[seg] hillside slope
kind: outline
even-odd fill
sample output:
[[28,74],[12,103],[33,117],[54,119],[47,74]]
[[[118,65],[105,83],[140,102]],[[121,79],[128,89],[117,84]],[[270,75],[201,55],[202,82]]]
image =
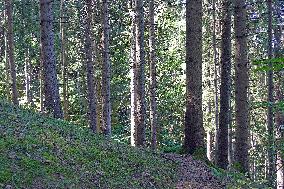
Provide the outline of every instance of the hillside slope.
[[15,108],[6,102],[0,101],[0,188],[136,188],[192,188],[190,182],[195,182],[193,177],[183,178],[188,170],[182,171],[181,167],[183,160],[181,162],[179,157],[170,158],[156,152],[144,150],[122,145],[93,134],[86,128],[82,128],[67,122],[53,119],[42,116],[29,110]]

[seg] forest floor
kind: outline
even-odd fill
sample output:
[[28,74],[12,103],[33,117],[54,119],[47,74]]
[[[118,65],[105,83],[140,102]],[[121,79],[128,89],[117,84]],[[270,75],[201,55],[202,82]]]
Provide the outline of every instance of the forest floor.
[[123,145],[111,140],[107,140],[102,136],[92,134],[88,128],[80,127],[66,121],[62,121],[46,117],[25,108],[16,108],[10,104],[0,100],[0,188],[8,189],[21,188],[43,189],[50,188],[130,188],[136,189],[143,188],[169,188],[220,189],[225,187],[213,174],[211,170],[202,161],[194,160],[192,157],[173,154],[166,154],[145,149],[136,148]]
[[176,162],[179,164],[178,169],[179,177],[178,181],[176,185],[176,189],[221,189],[226,188],[226,186],[224,182],[223,182],[215,176],[213,175],[212,171],[203,161],[194,159],[192,156],[187,155],[169,154],[165,154],[164,157],[165,158],[172,161]]

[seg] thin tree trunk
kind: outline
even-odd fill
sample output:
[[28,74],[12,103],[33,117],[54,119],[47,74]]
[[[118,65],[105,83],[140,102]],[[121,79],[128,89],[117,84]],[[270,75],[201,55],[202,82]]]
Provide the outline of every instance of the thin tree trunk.
[[63,88],[63,105],[64,119],[67,120],[69,116],[68,113],[68,73],[68,67],[66,59],[66,50],[65,46],[66,42],[65,31],[65,21],[66,23],[65,14],[65,0],[61,0],[60,7],[60,25],[61,43],[61,58],[62,70]]
[[29,50],[28,48],[27,51],[25,55],[26,56],[25,61],[25,84],[26,100],[29,105],[33,104],[32,103],[32,93],[30,85],[31,85],[31,65],[29,55],[30,57]]
[[156,149],[157,145],[157,107],[156,92],[157,88],[156,69],[156,44],[155,23],[155,14],[154,10],[155,2],[154,0],[150,0],[149,3],[149,15],[150,23],[149,38],[150,58],[150,88],[149,86],[150,92],[150,114],[151,134],[151,145],[152,149]]
[[247,34],[247,27],[246,23],[247,15],[245,5],[246,0],[234,0],[234,14],[235,36],[235,84],[236,120],[236,140],[235,157],[235,161],[238,165],[241,172],[248,173],[249,171],[249,156],[248,152],[249,148],[249,121],[248,116],[249,112],[248,95],[249,80],[248,69],[248,57]]
[[109,136],[111,135],[111,110],[110,91],[110,80],[111,70],[109,43],[109,35],[110,31],[109,18],[109,1],[107,0],[103,0],[103,63],[102,84],[102,126],[104,129],[104,133]]
[[222,18],[221,22],[222,26],[221,53],[221,76],[220,99],[220,113],[219,128],[217,140],[216,160],[217,166],[227,170],[228,164],[228,131],[230,123],[230,107],[231,85],[231,28],[231,0],[222,0]]
[[218,142],[219,124],[219,106],[218,87],[218,67],[217,69],[218,63],[218,54],[217,49],[216,30],[216,21],[217,23],[216,16],[216,0],[214,0],[212,1],[213,13],[213,23],[212,38],[213,54],[214,72],[214,89],[215,101],[214,99],[215,107],[215,160],[216,158],[216,151],[218,148]]
[[[277,109],[275,119],[277,131],[277,139],[279,142],[277,146],[276,145],[277,153],[276,151],[277,157],[276,165],[277,174],[276,183],[277,189],[284,189],[284,154],[281,147],[283,145],[284,141],[284,112],[278,108]],[[277,104],[283,102],[284,98],[283,89],[283,73],[282,75],[281,72],[277,74],[277,80],[275,88],[276,94],[276,99]],[[275,28],[275,42],[276,40],[275,47],[275,56],[276,58],[281,57],[281,48],[283,48],[283,42],[281,42],[282,33],[282,29],[280,25]],[[278,15],[279,14],[279,10],[277,10]]]
[[92,0],[85,0],[84,17],[84,46],[85,60],[87,68],[87,80],[88,100],[88,105],[89,109],[88,113],[89,117],[89,125],[92,131],[95,133],[97,132],[97,124],[96,126],[97,120],[96,105],[96,101],[95,96],[96,98],[96,92],[94,80],[94,70],[93,55],[92,40],[91,35],[92,7],[91,9],[92,4]]
[[[267,73],[267,82],[268,94],[267,99],[268,103],[267,118],[267,122],[268,142],[268,173],[267,178],[271,187],[274,185],[275,175],[275,163],[274,158],[275,160],[274,153],[275,153],[273,149],[274,147],[274,133],[273,112],[273,100],[274,102],[273,95],[273,78],[272,63],[269,63],[269,68],[270,68]],[[272,59],[273,58],[272,39],[272,0],[268,0],[267,2],[268,12],[268,59]]]
[[52,3],[54,1],[48,0],[40,0],[40,8],[41,30],[41,45],[42,51],[43,67],[45,87],[45,99],[47,108],[53,110],[53,114],[55,118],[63,118],[63,114],[60,101],[58,81],[57,79],[56,64],[55,52],[54,43],[53,20],[53,16]]
[[13,28],[13,24],[12,7],[11,0],[5,0],[6,9],[7,19],[7,36],[8,44],[7,42],[8,48],[9,61],[11,80],[12,78],[12,98],[13,104],[17,106],[19,105],[18,96],[17,84],[16,77],[16,69],[14,57],[14,41]]
[[205,132],[203,126],[202,99],[202,1],[198,0],[187,0],[186,3],[186,102],[185,125],[185,131],[184,148],[185,152],[191,154],[196,153],[204,153],[205,158],[205,144],[204,140]]
[[131,113],[130,117],[131,123],[131,145],[134,146],[136,145],[136,129],[137,129],[135,125],[135,115],[137,103],[136,101],[135,84],[134,85],[136,78],[135,72],[136,66],[135,68],[136,60],[136,33],[135,14],[135,0],[131,0],[130,3],[130,9],[132,9],[132,13],[131,11],[132,17],[132,26],[131,50],[131,59],[130,57],[131,63],[130,75],[131,77],[130,89],[131,97]]

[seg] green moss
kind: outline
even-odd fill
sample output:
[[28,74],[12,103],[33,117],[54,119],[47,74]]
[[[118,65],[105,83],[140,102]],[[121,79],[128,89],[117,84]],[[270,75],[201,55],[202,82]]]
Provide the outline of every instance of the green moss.
[[177,165],[173,162],[162,159],[158,153],[146,149],[139,149],[123,145],[99,135],[92,134],[89,129],[72,124],[67,122],[45,117],[26,109],[18,109],[6,102],[0,101],[0,183],[0,187],[10,185],[15,188],[33,188],[39,184],[43,188],[98,188],[99,185],[102,188],[153,188],[153,184],[157,188],[173,188],[174,184],[177,180]]

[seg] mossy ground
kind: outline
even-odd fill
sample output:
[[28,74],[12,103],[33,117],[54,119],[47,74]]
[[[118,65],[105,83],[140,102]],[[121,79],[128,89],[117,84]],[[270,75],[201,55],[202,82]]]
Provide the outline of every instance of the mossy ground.
[[92,134],[88,128],[83,128],[67,122],[46,117],[27,109],[20,108],[16,108],[8,103],[0,100],[0,188],[8,186],[15,188],[136,188],[173,188],[178,179],[176,174],[178,166],[174,162],[163,159],[159,153],[148,150],[135,148],[120,144],[110,139],[106,139],[102,136]]

